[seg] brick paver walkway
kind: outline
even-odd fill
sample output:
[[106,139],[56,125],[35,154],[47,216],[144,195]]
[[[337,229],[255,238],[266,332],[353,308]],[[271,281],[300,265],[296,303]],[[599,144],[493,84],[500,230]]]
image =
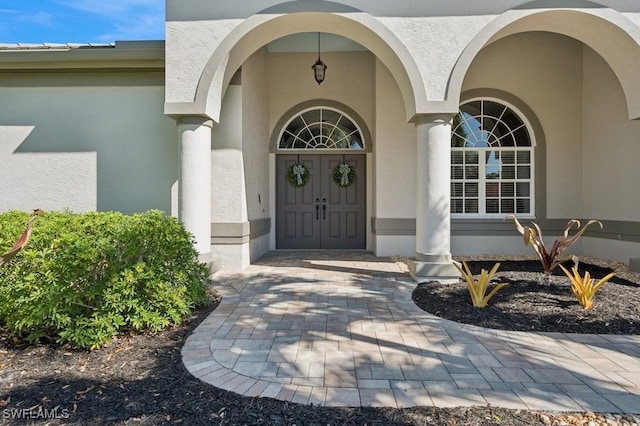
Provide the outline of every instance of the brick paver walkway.
[[541,410],[639,413],[640,409],[640,336],[588,335],[496,331],[460,324],[435,317],[418,309],[410,299],[415,283],[391,260],[377,258],[368,253],[281,252],[269,254],[240,274],[218,273],[213,284],[223,294],[222,302],[187,340],[182,351],[184,364],[193,375],[214,386],[248,396],[270,397],[304,404],[403,407],[422,405],[439,407],[484,405]]

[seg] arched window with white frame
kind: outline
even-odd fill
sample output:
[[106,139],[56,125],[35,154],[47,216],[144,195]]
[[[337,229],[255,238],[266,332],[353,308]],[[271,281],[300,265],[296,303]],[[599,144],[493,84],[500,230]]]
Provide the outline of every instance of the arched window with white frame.
[[534,142],[531,129],[524,116],[514,107],[496,99],[482,98],[468,101],[461,105],[459,114],[454,117],[452,129],[451,150],[451,214],[455,217],[502,217],[509,213],[521,216],[533,216],[535,211]]
[[288,121],[281,133],[278,144],[278,150],[312,149],[319,150],[350,150],[361,151],[365,149],[365,144],[361,130],[353,120],[343,112],[331,107],[313,107],[299,113]]

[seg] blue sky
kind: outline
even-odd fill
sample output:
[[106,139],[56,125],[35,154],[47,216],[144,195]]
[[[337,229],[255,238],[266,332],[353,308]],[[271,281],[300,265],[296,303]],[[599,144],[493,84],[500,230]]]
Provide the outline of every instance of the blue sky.
[[0,43],[105,43],[123,40],[155,40],[164,39],[164,0],[0,0]]

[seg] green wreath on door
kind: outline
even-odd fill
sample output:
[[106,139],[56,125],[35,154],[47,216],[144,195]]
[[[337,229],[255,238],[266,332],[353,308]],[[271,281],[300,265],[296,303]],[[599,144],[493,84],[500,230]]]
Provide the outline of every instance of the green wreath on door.
[[288,169],[286,179],[289,184],[294,187],[303,187],[309,182],[310,178],[310,173],[308,169],[303,164],[299,163],[295,163]]
[[356,176],[356,172],[354,167],[346,162],[337,165],[333,170],[332,176],[334,183],[341,187],[345,188],[351,186],[355,182]]

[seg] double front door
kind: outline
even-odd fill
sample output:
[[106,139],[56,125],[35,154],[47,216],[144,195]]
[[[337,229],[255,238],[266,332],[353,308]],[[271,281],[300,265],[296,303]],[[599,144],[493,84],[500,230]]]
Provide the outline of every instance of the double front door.
[[[278,249],[366,249],[366,205],[365,201],[366,191],[366,182],[365,155],[315,154],[313,155],[278,155],[276,167],[276,192],[277,196],[276,207],[276,244]],[[287,173],[296,162],[302,164],[309,171],[310,177],[306,185],[299,187],[291,185],[287,179]],[[333,176],[337,167],[345,162],[355,170],[355,178],[350,186],[342,187],[335,182]]]

